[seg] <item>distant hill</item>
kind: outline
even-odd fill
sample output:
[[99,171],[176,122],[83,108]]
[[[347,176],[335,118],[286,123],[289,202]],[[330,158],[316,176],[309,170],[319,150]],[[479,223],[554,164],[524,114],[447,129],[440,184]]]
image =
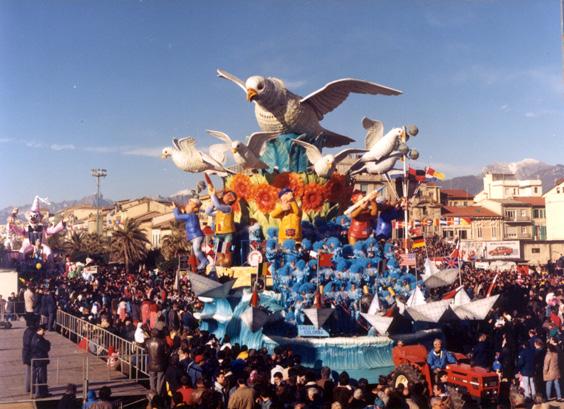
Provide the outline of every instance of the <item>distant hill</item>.
[[[89,205],[96,206],[96,195],[90,195],[82,198],[78,200],[68,200],[60,202],[51,202],[51,206],[40,205],[42,209],[47,208],[51,214],[53,214],[59,211],[72,206],[81,205]],[[0,210],[0,223],[4,223],[11,212],[13,207],[8,207]],[[20,219],[24,219],[26,212],[30,210],[31,206],[31,203],[20,206],[15,206],[19,208],[19,213]],[[100,197],[100,207],[112,206],[113,202],[114,201]]]
[[[548,191],[555,185],[555,181],[560,178],[564,178],[564,165],[560,164],[550,165],[535,159],[525,159],[521,161],[510,163],[496,163],[488,165],[483,169],[483,173],[490,171],[515,174],[518,179],[541,179],[543,186],[543,193]],[[445,180],[437,183],[441,187],[447,189],[462,189],[473,195],[479,193],[483,188],[483,175],[468,175]]]

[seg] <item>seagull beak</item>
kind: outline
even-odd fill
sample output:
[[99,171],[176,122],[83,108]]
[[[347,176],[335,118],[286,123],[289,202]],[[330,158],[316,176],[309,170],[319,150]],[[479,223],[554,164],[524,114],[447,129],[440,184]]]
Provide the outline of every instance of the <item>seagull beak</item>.
[[258,94],[256,90],[252,88],[248,88],[247,91],[247,101],[252,102],[255,97],[256,99],[257,94]]
[[232,148],[231,150],[233,154],[237,153],[238,151],[238,149],[236,148]]
[[161,159],[166,159],[167,157],[167,155],[163,154],[161,154]]

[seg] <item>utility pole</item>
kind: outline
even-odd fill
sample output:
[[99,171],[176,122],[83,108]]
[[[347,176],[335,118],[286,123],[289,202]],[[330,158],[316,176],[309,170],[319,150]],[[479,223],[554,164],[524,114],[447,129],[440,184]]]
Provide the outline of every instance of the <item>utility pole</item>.
[[97,185],[96,202],[96,235],[100,238],[100,203],[100,178],[107,177],[107,170],[105,169],[96,168],[91,170],[91,176],[95,177]]

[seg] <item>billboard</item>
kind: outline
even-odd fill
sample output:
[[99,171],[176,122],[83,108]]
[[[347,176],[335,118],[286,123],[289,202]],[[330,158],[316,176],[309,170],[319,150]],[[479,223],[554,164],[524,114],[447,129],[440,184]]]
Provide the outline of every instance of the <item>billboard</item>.
[[507,259],[520,259],[520,248],[519,241],[487,241],[486,244],[486,259],[492,260]]
[[477,260],[484,260],[486,257],[486,242],[482,241],[474,241],[462,240],[460,243],[460,253],[463,260],[469,262]]

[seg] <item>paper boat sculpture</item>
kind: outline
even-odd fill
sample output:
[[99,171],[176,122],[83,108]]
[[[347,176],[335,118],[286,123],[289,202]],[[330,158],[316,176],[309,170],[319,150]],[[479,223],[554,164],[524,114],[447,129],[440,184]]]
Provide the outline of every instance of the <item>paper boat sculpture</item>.
[[253,333],[263,328],[265,324],[269,323],[269,313],[262,309],[257,307],[250,306],[240,315],[240,319],[250,328]]
[[191,283],[192,290],[197,297],[224,298],[228,295],[234,284],[236,280],[230,280],[224,283],[217,282],[201,275],[195,273],[189,272],[188,277]]
[[397,305],[400,313],[403,315],[406,311],[407,307],[413,307],[413,306],[425,304],[425,297],[422,291],[419,287],[416,287],[414,291],[411,294],[406,303],[400,302],[402,301],[397,301]]
[[303,310],[304,314],[308,317],[314,327],[317,329],[321,328],[334,311],[332,308],[326,308],[322,307],[321,296],[319,290],[316,290],[314,297],[313,307]]
[[427,258],[425,262],[425,272],[422,276],[424,283],[427,288],[436,288],[450,285],[455,282],[458,277],[458,269],[455,268],[439,269]]
[[381,335],[385,335],[387,332],[393,320],[393,317],[388,317],[377,314],[361,313],[361,316],[366,319],[375,330]]
[[406,312],[411,316],[414,321],[419,321],[437,323],[448,309],[452,301],[453,300],[439,300],[441,301],[430,302],[410,307],[407,307]]
[[484,320],[491,309],[499,297],[498,295],[487,297],[473,301],[471,301],[465,290],[461,289],[455,296],[454,301],[450,307],[459,319],[466,320]]

